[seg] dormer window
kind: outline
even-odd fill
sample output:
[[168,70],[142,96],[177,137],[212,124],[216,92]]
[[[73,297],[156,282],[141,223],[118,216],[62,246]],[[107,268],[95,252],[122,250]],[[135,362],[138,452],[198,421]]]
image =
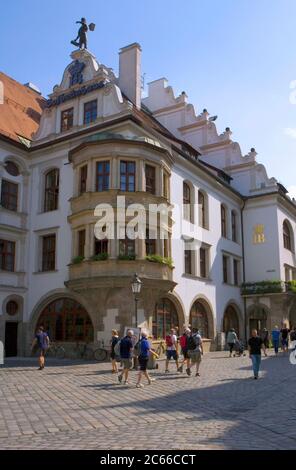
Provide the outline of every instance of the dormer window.
[[84,124],[88,124],[96,120],[97,116],[97,100],[93,100],[84,104]]
[[70,108],[61,112],[61,132],[67,131],[73,127],[73,123],[74,107]]

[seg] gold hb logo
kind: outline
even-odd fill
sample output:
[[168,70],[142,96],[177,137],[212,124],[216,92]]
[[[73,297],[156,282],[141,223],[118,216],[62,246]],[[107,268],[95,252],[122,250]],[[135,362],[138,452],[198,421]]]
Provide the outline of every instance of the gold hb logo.
[[265,243],[266,239],[265,240],[264,226],[263,224],[259,224],[255,226],[253,230],[253,244],[260,244]]

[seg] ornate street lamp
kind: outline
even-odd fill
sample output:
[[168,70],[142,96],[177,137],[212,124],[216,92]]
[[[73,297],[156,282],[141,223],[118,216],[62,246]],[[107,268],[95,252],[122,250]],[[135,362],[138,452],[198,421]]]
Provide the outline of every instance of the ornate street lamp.
[[139,299],[138,295],[140,294],[142,285],[142,281],[139,278],[137,274],[138,273],[135,273],[132,280],[131,284],[133,295],[134,293],[135,307],[135,322],[136,322],[135,326],[136,328],[138,327],[138,323],[137,304]]

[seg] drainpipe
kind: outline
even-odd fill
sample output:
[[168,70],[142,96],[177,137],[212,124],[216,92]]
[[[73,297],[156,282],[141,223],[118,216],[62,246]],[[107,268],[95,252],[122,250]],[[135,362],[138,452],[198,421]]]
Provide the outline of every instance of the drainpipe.
[[[243,205],[241,209],[241,229],[242,245],[242,249],[243,269],[243,282],[244,284],[246,280],[245,265],[245,255],[244,236],[244,229],[243,216],[243,212],[245,208],[246,201],[244,199],[243,204]],[[244,331],[245,341],[247,341],[247,314],[246,301],[246,297],[244,297],[243,301],[244,309],[244,313],[243,311],[244,317]]]

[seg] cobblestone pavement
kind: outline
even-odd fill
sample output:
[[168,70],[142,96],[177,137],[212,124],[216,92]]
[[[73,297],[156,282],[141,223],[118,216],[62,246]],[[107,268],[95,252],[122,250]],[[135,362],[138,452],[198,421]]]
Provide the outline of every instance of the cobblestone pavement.
[[296,367],[290,364],[287,356],[275,357],[271,354],[262,360],[262,374],[258,381],[252,380],[249,357],[228,358],[226,352],[208,353],[204,358],[201,367],[201,377],[188,377],[184,374],[176,374],[173,362],[169,374],[164,374],[164,362],[160,361],[159,369],[151,373],[157,379],[151,386],[147,385],[142,389],[135,388],[135,372],[131,373],[131,386],[117,384],[117,377],[111,374],[109,364],[48,360],[48,367],[39,372],[33,359],[15,359],[7,360],[5,367],[0,367],[0,449],[201,449],[296,449]]

